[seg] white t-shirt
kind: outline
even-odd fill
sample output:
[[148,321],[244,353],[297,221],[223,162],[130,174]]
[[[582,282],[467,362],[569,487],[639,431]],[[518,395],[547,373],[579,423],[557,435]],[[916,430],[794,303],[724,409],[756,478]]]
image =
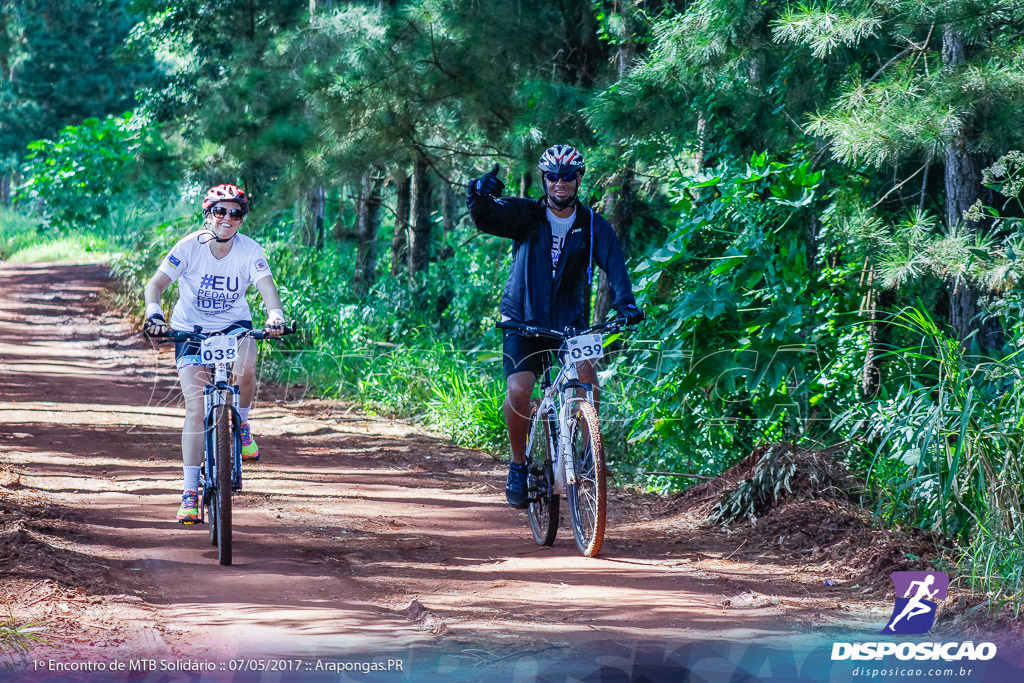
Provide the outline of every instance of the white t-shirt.
[[552,277],[554,277],[560,257],[565,238],[569,231],[575,219],[575,210],[568,218],[560,218],[553,213],[549,207],[546,210],[547,217],[551,227],[552,237],[551,255],[552,261]]
[[179,283],[179,298],[174,307],[170,321],[171,329],[190,331],[197,325],[208,331],[220,330],[237,321],[251,320],[252,315],[245,296],[250,284],[272,275],[261,246],[251,238],[238,233],[233,239],[231,249],[222,259],[215,258],[210,247],[213,242],[212,232],[200,229],[177,242],[157,269]]

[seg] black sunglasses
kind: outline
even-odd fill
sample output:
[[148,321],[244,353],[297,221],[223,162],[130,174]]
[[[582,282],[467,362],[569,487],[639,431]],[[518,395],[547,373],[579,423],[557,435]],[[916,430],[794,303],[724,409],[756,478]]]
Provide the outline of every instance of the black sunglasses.
[[211,214],[219,219],[229,215],[232,220],[239,220],[245,216],[246,212],[241,209],[233,209],[229,211],[227,208],[218,206],[211,209]]
[[550,172],[545,172],[544,175],[545,180],[551,183],[554,183],[561,179],[564,182],[570,182],[576,179],[578,175],[578,172],[569,172],[561,174]]

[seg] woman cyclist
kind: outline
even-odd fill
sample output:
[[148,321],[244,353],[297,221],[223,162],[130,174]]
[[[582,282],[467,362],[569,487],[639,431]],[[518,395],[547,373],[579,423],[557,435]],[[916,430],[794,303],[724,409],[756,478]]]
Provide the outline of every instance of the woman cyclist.
[[[172,313],[169,328],[180,331],[193,331],[197,325],[205,332],[239,332],[252,329],[251,313],[245,296],[250,284],[255,285],[268,312],[265,326],[270,337],[283,334],[285,322],[280,297],[261,246],[238,231],[250,206],[246,194],[234,185],[222,184],[208,189],[202,205],[205,226],[181,239],[163,260],[145,288],[146,332],[155,335],[165,334],[168,328],[160,303],[163,292],[174,280],[179,282],[179,296]],[[203,387],[209,380],[209,369],[200,362],[198,342],[177,342],[176,347],[176,364],[185,405],[185,421],[181,439],[184,477],[183,495],[176,519],[181,523],[199,522],[199,476],[204,449],[203,414]],[[259,460],[259,450],[251,434],[248,419],[255,390],[256,344],[250,337],[239,342],[237,361],[233,364],[234,380],[240,389],[242,456],[243,461]]]

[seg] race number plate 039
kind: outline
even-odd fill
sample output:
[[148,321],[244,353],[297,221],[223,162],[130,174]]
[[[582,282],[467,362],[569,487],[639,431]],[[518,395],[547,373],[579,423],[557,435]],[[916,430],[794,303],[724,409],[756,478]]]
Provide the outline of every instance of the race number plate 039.
[[567,342],[567,349],[570,360],[575,361],[598,359],[603,357],[603,345],[602,347],[603,336],[599,334],[586,334],[570,338]]
[[204,364],[210,364],[223,362],[227,363],[234,362],[237,356],[237,337],[233,335],[219,335],[202,340],[200,351],[201,359]]

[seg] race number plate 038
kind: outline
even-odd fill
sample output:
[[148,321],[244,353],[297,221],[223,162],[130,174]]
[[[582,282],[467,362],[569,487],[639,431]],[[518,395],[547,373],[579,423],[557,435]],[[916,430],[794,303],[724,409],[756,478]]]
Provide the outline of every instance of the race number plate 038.
[[237,337],[234,335],[219,335],[201,341],[201,346],[200,351],[201,359],[204,364],[211,364],[223,362],[228,363],[235,362],[237,355]]
[[575,361],[598,359],[603,357],[603,345],[602,347],[603,336],[599,334],[586,334],[570,338],[567,342],[567,349],[570,360]]

